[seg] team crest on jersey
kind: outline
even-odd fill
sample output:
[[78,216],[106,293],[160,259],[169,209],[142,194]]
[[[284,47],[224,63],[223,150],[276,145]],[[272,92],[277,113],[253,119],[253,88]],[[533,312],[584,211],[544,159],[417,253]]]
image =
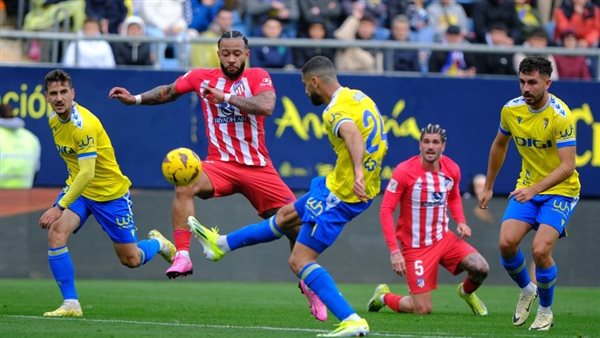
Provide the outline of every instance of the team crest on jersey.
[[388,184],[387,190],[394,193],[397,191],[398,182],[395,179],[391,178]]
[[425,286],[425,282],[423,278],[418,278],[417,281],[417,285],[419,288],[423,288]]
[[518,116],[520,117],[517,117],[517,121],[519,125],[522,121],[522,117]]
[[544,118],[543,121],[544,126],[544,130],[546,129],[549,123],[549,119],[548,118]]
[[242,82],[241,81],[237,81],[231,86],[230,93],[237,95],[235,96],[245,96],[245,89]]

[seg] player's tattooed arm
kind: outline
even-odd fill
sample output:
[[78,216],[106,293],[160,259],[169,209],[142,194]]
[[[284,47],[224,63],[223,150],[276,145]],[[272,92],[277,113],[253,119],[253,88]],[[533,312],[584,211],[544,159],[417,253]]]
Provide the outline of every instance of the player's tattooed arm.
[[145,105],[156,105],[174,101],[182,95],[176,91],[175,83],[167,85],[161,85],[141,94],[142,98],[142,103]]
[[272,115],[274,110],[276,99],[276,94],[272,91],[264,91],[255,96],[249,97],[236,96],[232,95],[230,98],[229,103],[235,106],[241,111],[251,114],[258,115],[263,115],[268,116]]

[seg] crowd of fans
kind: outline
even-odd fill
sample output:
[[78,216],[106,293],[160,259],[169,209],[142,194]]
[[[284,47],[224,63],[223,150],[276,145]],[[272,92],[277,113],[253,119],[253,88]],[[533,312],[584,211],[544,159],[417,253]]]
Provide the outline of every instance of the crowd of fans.
[[[54,31],[66,25],[69,30],[88,36],[111,34],[137,36],[190,38],[199,37],[217,38],[227,30],[238,30],[250,37],[261,37],[269,39],[292,38],[355,40],[388,40],[400,42],[399,48],[388,54],[377,48],[367,49],[351,45],[347,48],[263,46],[252,46],[250,65],[258,67],[273,68],[297,68],[317,53],[332,59],[340,71],[381,72],[385,70],[442,73],[452,76],[474,76],[478,74],[516,74],[517,63],[526,55],[505,52],[491,53],[468,53],[461,50],[461,46],[474,43],[500,47],[525,46],[536,48],[559,46],[566,48],[599,48],[600,30],[600,0],[159,0],[33,0],[24,21],[23,30]],[[88,67],[113,67],[117,65],[153,65],[162,69],[179,67],[182,59],[192,67],[218,67],[215,44],[181,44],[125,42],[115,43],[84,40],[74,42],[60,53],[65,65]],[[596,72],[598,60],[583,56],[548,55],[557,70],[554,79],[590,79]],[[400,48],[402,42],[439,43],[456,47],[446,52]],[[34,60],[48,58],[49,52],[34,41],[30,45],[30,55]]]

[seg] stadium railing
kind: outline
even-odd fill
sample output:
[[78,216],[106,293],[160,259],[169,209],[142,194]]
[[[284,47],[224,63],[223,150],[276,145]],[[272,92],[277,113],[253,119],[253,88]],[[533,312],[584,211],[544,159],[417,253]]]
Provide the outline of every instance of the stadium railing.
[[[449,51],[459,49],[464,52],[483,53],[518,53],[548,55],[581,55],[595,60],[596,72],[593,77],[596,81],[600,81],[600,48],[578,49],[568,49],[560,47],[534,48],[521,46],[505,47],[498,47],[481,44],[463,44],[458,49],[456,45],[447,45],[436,43],[421,43],[373,40],[367,41],[355,40],[351,41],[332,39],[318,40],[295,38],[291,39],[285,38],[281,39],[249,38],[251,46],[316,47],[342,48],[355,47],[374,49],[378,49],[389,55],[395,50]],[[0,39],[13,39],[28,40],[32,39],[68,42],[82,40],[104,40],[109,42],[128,41],[175,44],[184,45],[194,43],[216,43],[218,39],[213,39],[197,37],[189,38],[169,37],[159,38],[146,36],[133,38],[128,36],[114,35],[104,35],[97,37],[84,37],[74,33],[7,30],[2,29],[0,33]],[[390,57],[384,66],[384,73],[377,75],[387,75],[394,73]],[[179,57],[179,69],[187,69],[189,65],[189,58]],[[50,64],[58,64],[57,53],[53,52]]]

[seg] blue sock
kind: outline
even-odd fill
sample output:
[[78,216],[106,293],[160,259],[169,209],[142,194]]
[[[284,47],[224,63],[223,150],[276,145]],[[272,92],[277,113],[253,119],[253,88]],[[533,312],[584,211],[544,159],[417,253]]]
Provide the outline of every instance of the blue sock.
[[142,255],[141,261],[140,265],[143,265],[148,262],[159,252],[160,248],[160,244],[157,239],[151,238],[153,239],[147,239],[139,241],[137,245]]
[[52,248],[48,248],[48,260],[50,269],[59,288],[64,299],[78,299],[77,293],[75,288],[74,275],[74,268],[67,245],[62,247]]
[[507,271],[512,279],[522,288],[526,286],[530,283],[530,278],[527,270],[524,256],[521,250],[519,250],[516,256],[508,259],[501,257],[501,262],[504,267]]
[[275,221],[275,215],[258,223],[247,225],[227,235],[226,239],[230,249],[233,250],[237,249],[241,247],[250,246],[255,244],[269,242],[281,238],[284,234]]
[[546,307],[550,307],[552,305],[553,301],[554,290],[557,276],[557,267],[558,266],[554,265],[548,268],[536,268],[536,277],[538,284],[538,288],[539,302],[540,306]]
[[305,284],[317,294],[321,300],[334,315],[341,321],[356,312],[341,294],[332,278],[328,272],[318,264],[313,262],[303,267],[298,276],[300,279],[304,280]]

